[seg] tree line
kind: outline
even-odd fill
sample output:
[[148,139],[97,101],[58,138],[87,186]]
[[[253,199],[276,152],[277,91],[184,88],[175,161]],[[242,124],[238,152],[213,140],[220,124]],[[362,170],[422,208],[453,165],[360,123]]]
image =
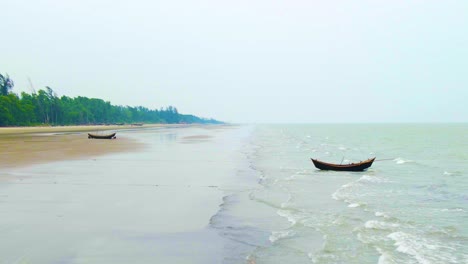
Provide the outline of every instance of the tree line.
[[80,96],[73,98],[66,96],[58,97],[51,87],[46,87],[30,94],[23,92],[19,95],[12,92],[14,83],[9,76],[0,74],[0,126],[24,126],[47,125],[79,125],[102,124],[121,124],[144,123],[166,123],[170,124],[181,123],[189,123],[218,124],[223,122],[212,119],[201,118],[193,115],[180,114],[176,107],[170,106],[159,109],[151,109],[141,106],[134,107],[128,106],[113,105],[109,102],[101,99],[91,98]]

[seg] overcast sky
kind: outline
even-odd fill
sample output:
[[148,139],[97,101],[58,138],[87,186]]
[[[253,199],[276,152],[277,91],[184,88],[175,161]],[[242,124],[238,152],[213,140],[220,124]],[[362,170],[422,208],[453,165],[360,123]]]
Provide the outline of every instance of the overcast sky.
[[172,0],[168,1],[146,0],[0,0],[1,13],[0,28],[0,73],[9,75],[15,82],[14,92],[32,92],[28,77],[36,90],[49,86],[60,95],[100,98],[115,104],[156,108],[171,105],[176,106],[180,112],[232,122],[434,122],[468,122],[468,1],[434,0],[351,1],[285,0]]

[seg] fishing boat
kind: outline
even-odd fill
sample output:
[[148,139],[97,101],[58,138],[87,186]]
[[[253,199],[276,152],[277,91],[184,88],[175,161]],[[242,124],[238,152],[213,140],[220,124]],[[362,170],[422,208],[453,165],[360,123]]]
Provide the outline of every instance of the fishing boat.
[[116,137],[116,133],[109,134],[105,135],[94,134],[88,133],[88,139],[115,139]]
[[321,170],[345,171],[363,171],[367,169],[371,166],[375,159],[375,157],[358,163],[342,164],[336,164],[328,163],[315,159],[311,159],[315,166],[317,168]]

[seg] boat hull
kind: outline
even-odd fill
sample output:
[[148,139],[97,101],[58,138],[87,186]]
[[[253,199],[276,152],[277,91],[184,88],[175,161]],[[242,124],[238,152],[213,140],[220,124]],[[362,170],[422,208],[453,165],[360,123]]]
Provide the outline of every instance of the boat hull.
[[317,168],[321,170],[343,171],[363,171],[367,169],[371,166],[375,159],[376,158],[372,158],[358,163],[344,164],[345,165],[339,164],[335,164],[323,162],[315,159],[311,159],[315,166]]
[[88,139],[115,139],[116,137],[116,133],[114,133],[107,135],[99,135],[88,133]]

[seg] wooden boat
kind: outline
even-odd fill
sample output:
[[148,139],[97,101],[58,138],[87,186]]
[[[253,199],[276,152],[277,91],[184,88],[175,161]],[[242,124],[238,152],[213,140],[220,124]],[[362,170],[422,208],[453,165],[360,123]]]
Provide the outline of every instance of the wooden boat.
[[367,169],[371,166],[375,159],[375,157],[358,163],[342,164],[335,164],[323,162],[316,159],[311,159],[315,166],[317,168],[321,170],[345,171],[363,171]]
[[116,133],[108,134],[109,135],[104,135],[94,134],[88,133],[88,139],[115,139],[116,137]]

